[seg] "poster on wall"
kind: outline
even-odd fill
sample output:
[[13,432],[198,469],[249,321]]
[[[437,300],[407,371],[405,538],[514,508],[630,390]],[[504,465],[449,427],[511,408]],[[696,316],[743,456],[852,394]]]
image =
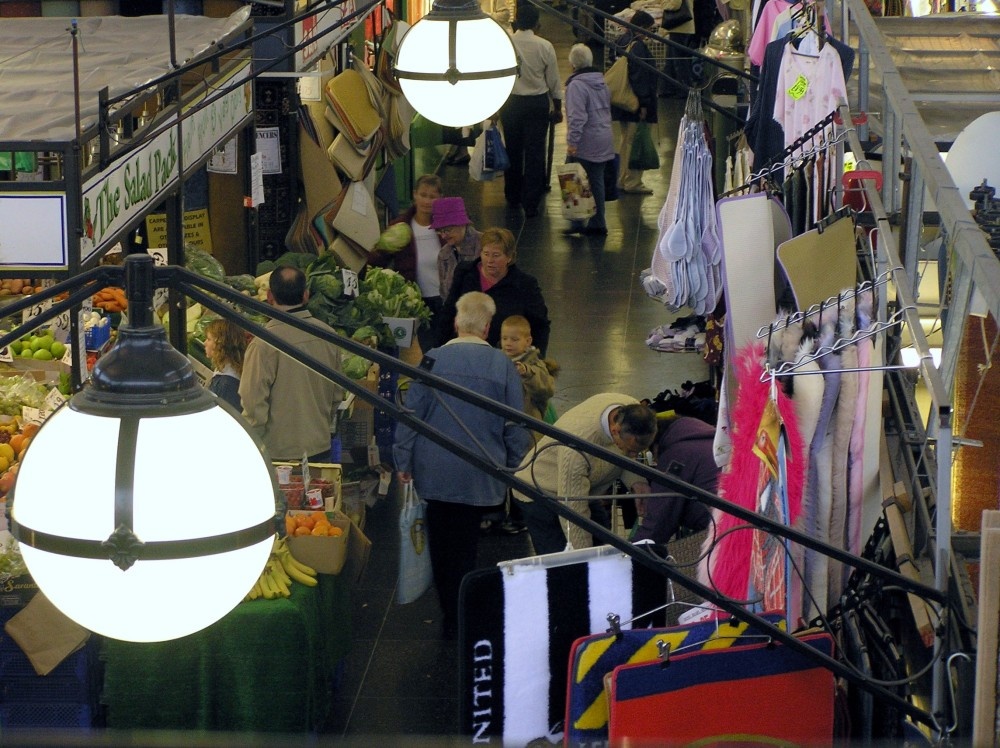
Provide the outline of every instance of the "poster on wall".
[[280,129],[276,127],[259,127],[256,131],[256,150],[262,159],[262,174],[278,174],[282,173],[280,153]]
[[[184,245],[200,249],[212,253],[212,241],[208,211],[207,208],[185,212],[183,221],[184,229]],[[145,220],[148,248],[167,247],[167,218],[165,213],[148,214]]]
[[237,138],[235,137],[228,141],[214,152],[207,164],[207,169],[209,172],[222,174],[238,174],[237,151]]

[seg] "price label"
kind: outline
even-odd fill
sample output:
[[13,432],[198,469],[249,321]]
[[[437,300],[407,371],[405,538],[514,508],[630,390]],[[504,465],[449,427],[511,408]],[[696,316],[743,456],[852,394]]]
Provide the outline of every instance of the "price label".
[[51,300],[46,300],[33,305],[22,311],[22,323],[26,323],[51,308],[52,303]]
[[[148,248],[147,253],[154,259],[154,266],[159,267],[167,265],[167,249],[163,248]],[[167,304],[169,300],[169,291],[165,288],[159,288],[154,291],[152,303],[154,311]]]
[[374,468],[380,465],[380,453],[379,449],[373,437],[367,448],[367,458],[369,467]]
[[72,352],[73,350],[72,345],[67,345],[64,353],[61,359],[62,363],[68,366],[72,366]]
[[154,266],[163,266],[167,265],[167,248],[148,248],[146,253],[154,259]]
[[379,473],[378,494],[385,497],[388,493],[392,474],[391,471],[379,468]]
[[37,408],[26,406],[22,406],[22,422],[37,424],[41,424],[43,420],[43,414],[41,410]]
[[5,346],[0,349],[0,362],[7,363],[13,363],[13,357],[10,351],[9,346]]
[[44,409],[50,412],[55,410],[67,400],[58,389],[52,388],[45,397],[43,403]]
[[344,287],[344,296],[357,297],[359,294],[359,283],[357,273],[350,269],[344,268],[342,271],[342,279]]
[[70,328],[70,320],[69,311],[62,313],[52,321],[51,326],[53,337],[60,342],[64,342],[68,339]]

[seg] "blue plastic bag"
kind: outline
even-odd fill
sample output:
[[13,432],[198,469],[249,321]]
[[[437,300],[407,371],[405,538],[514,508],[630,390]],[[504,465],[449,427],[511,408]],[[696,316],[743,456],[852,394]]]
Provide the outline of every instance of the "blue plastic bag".
[[485,147],[484,169],[496,171],[504,171],[510,168],[511,163],[503,142],[502,136],[495,124],[485,131],[486,138]]

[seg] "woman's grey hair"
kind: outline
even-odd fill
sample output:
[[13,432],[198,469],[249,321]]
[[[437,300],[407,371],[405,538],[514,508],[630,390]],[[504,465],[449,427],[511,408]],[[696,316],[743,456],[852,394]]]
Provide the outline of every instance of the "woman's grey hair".
[[480,335],[492,319],[496,311],[496,306],[494,300],[484,292],[472,291],[462,295],[456,302],[456,315],[455,322],[456,332],[469,334]]
[[575,69],[580,69],[593,66],[593,52],[586,44],[579,43],[573,45],[569,52],[568,59],[571,66]]

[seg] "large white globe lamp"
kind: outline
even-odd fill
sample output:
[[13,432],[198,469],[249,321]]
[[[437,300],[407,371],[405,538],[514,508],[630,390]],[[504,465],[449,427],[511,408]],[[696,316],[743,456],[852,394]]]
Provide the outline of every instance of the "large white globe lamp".
[[130,323],[121,327],[117,344],[99,360],[87,385],[43,423],[25,455],[12,494],[11,527],[33,579],[56,607],[80,625],[105,636],[130,641],[162,641],[194,633],[219,619],[239,603],[257,579],[270,554],[275,527],[274,478],[260,446],[240,417],[200,385],[188,360],[168,343],[164,329],[152,323],[152,257],[134,254],[125,260]]
[[397,53],[395,72],[404,95],[412,106],[427,119],[449,127],[463,127],[483,121],[496,113],[510,95],[517,72],[517,61],[512,41],[506,32],[480,9],[478,0],[436,0],[430,12],[411,27],[401,39]]

